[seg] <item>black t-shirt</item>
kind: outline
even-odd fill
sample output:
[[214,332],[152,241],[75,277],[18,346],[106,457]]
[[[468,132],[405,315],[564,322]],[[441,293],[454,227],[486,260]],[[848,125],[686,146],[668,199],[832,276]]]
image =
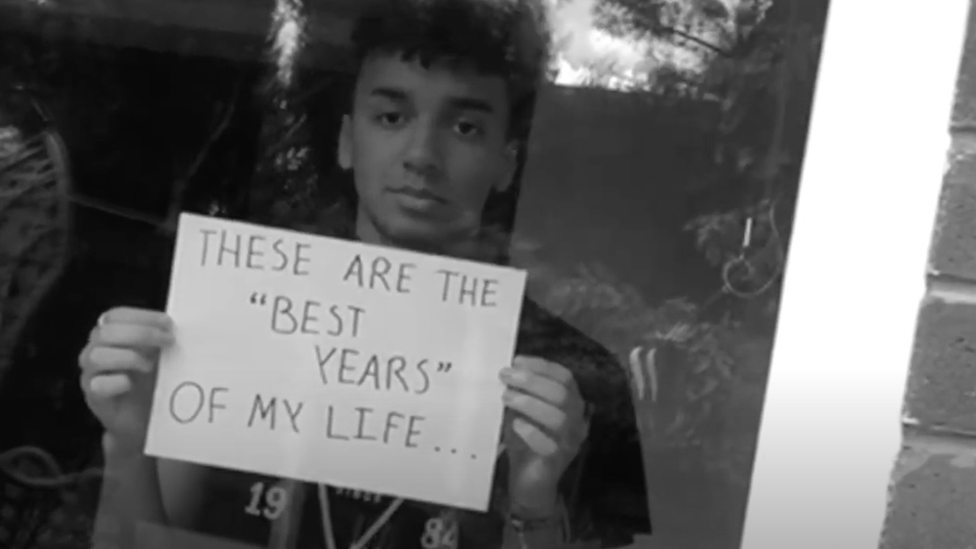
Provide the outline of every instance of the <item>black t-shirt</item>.
[[[497,463],[491,509],[486,514],[455,510],[413,501],[400,502],[391,497],[296,482],[238,471],[212,469],[204,489],[205,495],[204,514],[192,529],[199,533],[275,549],[484,549],[500,547],[505,523],[504,507],[507,464],[503,454]],[[573,372],[583,398],[591,405],[592,414],[588,441],[563,478],[561,487],[568,530],[573,540],[598,540],[601,547],[615,547],[630,544],[634,534],[650,534],[651,528],[642,455],[627,373],[604,348],[527,299],[523,305],[516,347],[517,354],[535,356],[562,364]],[[325,541],[329,537],[336,541],[333,547]]]

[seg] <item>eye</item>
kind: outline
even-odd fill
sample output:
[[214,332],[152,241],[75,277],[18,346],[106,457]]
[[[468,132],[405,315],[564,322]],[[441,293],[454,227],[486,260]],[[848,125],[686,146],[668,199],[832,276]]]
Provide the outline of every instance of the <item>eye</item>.
[[476,137],[480,136],[484,133],[481,125],[470,121],[460,120],[455,125],[455,131],[463,137]]
[[403,124],[405,120],[405,118],[402,113],[393,111],[381,113],[375,116],[375,120],[381,125],[385,127],[397,127]]

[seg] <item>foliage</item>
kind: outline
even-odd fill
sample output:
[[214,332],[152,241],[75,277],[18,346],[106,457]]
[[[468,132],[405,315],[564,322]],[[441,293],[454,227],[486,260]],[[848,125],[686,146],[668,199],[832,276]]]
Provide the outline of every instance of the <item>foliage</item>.
[[[649,44],[649,54],[663,44],[695,51],[704,62],[697,71],[664,61],[652,66],[635,91],[680,102],[690,99],[717,102],[720,106],[707,128],[716,143],[711,168],[685,186],[702,201],[705,212],[686,223],[701,253],[716,270],[715,296],[701,303],[678,297],[661,304],[644,303],[637,290],[621,283],[599,266],[582,266],[576,273],[551,277],[548,303],[578,324],[597,323],[586,328],[610,343],[625,365],[636,350],[659,349],[653,356],[657,381],[664,389],[643,410],[653,442],[652,453],[697,447],[703,464],[740,489],[748,484],[775,321],[781,275],[786,255],[826,8],[826,0],[741,1],[733,11],[719,1],[604,0],[597,5],[598,20],[606,31]],[[593,66],[592,86],[606,82],[614,66]]]
[[[43,113],[33,109],[33,105],[19,93],[0,94],[0,349],[9,349],[20,333],[26,321],[26,311],[30,311],[60,275],[67,257],[69,218],[67,200],[70,190],[67,155],[60,140],[43,126]],[[9,359],[6,353],[0,353],[0,383],[4,378]]]
[[313,213],[312,206],[318,202],[316,190],[318,175],[311,160],[306,112],[294,84],[295,52],[300,51],[305,42],[304,29],[305,16],[302,3],[298,0],[279,0],[269,32],[270,65],[276,69],[267,71],[259,91],[263,106],[263,123],[260,138],[257,172],[252,183],[251,216],[254,221],[278,225],[295,225],[308,222]]

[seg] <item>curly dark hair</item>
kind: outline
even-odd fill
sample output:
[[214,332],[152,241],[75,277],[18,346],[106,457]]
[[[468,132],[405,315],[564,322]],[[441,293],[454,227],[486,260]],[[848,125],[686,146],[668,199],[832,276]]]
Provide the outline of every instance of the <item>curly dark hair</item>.
[[[323,74],[310,71],[305,74],[309,87],[320,90],[305,99],[312,142],[316,143],[312,156],[324,178],[317,192],[319,205],[310,222],[301,226],[302,230],[352,239],[353,219],[358,199],[349,174],[336,168],[334,154],[338,137],[336,129],[342,115],[349,113],[356,70],[368,56],[378,53],[394,54],[427,66],[438,63],[473,69],[483,74],[499,76],[506,82],[511,106],[508,133],[518,152],[520,168],[516,175],[516,184],[505,192],[491,194],[485,207],[483,223],[485,229],[505,234],[511,230],[520,187],[519,180],[538,90],[546,79],[551,60],[552,34],[543,0],[357,0],[350,46],[351,71],[340,76],[333,74],[324,78],[325,86],[313,82]],[[507,236],[499,236],[498,250],[507,250]],[[505,263],[506,252],[498,251],[498,261]]]
[[418,61],[425,66],[440,63],[475,69],[479,73],[502,77],[507,84],[512,110],[510,118],[510,135],[520,139],[528,130],[529,117],[537,90],[546,77],[551,57],[551,31],[542,0],[370,0],[357,19],[352,36],[352,43],[358,63],[373,53],[400,54],[404,60]]

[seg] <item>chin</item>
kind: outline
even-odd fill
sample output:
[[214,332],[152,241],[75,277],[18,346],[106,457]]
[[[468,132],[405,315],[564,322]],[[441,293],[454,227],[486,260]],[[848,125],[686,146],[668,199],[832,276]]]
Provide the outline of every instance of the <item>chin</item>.
[[389,224],[385,229],[386,237],[395,243],[404,247],[427,251],[439,250],[452,240],[449,236],[452,232],[446,227],[431,223],[426,223],[404,220],[405,222]]

